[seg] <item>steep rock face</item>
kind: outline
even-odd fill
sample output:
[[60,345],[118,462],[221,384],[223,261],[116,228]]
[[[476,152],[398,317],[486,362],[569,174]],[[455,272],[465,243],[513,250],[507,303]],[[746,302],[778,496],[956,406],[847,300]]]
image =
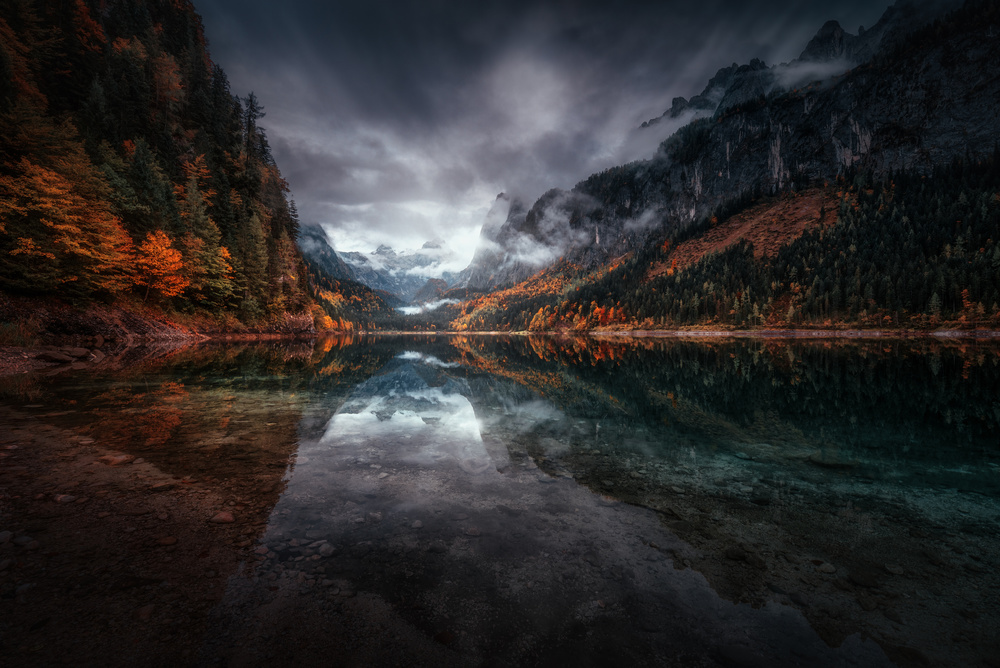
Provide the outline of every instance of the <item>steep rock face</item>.
[[[1000,60],[1000,39],[988,37],[1000,29],[982,18],[990,3],[967,6],[938,25],[913,34],[911,29],[955,3],[942,2],[900,3],[891,8],[875,27],[858,38],[828,22],[803,53],[803,59],[783,68],[767,68],[759,60],[744,67],[722,69],[714,80],[728,85],[713,117],[696,120],[665,141],[654,159],[632,163],[591,176],[568,193],[551,191],[538,200],[522,220],[511,216],[499,230],[491,231],[493,270],[472,263],[472,274],[483,278],[477,287],[493,290],[522,280],[560,257],[589,269],[607,263],[669,230],[687,226],[710,215],[723,203],[797,188],[803,184],[827,181],[855,167],[882,174],[901,169],[928,170],[955,157],[991,151],[1000,135],[1000,121],[992,108],[1000,97],[1000,79],[991,74]],[[807,66],[821,58],[858,58],[877,41],[881,46],[866,63],[847,72],[792,90],[781,89],[790,72],[813,72]]]
[[443,294],[448,288],[448,284],[444,279],[427,279],[427,281],[415,295],[412,301],[415,304],[425,304],[436,301],[441,299]]
[[702,92],[689,100],[682,97],[677,97],[672,100],[672,107],[659,117],[645,122],[640,126],[644,128],[658,123],[665,118],[675,119],[680,117],[683,112],[693,112],[697,115],[710,115],[718,106],[726,92],[730,87],[740,67],[738,64],[734,63],[730,66],[719,69],[714,77],[712,77]]
[[823,62],[848,57],[858,37],[845,32],[837,21],[833,20],[826,23],[808,44],[798,60],[804,61]]
[[332,278],[346,280],[357,280],[349,266],[339,257],[329,241],[324,231],[316,225],[301,226],[298,242],[299,248],[307,258]]
[[514,243],[527,212],[523,202],[504,193],[499,193],[488,213],[480,234],[480,241],[472,261],[466,271],[467,277],[464,283],[454,286],[478,290],[488,290],[497,285],[508,284],[512,279],[507,266],[517,261],[517,250]]
[[768,94],[776,87],[777,72],[758,59],[754,59],[748,64],[737,68],[718,106],[717,111],[725,110],[754,101]]

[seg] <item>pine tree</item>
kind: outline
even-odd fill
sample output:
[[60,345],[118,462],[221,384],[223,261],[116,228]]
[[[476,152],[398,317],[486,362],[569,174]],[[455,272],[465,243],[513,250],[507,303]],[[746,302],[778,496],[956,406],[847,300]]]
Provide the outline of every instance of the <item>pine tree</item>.
[[180,213],[185,231],[181,245],[186,277],[189,282],[190,297],[198,302],[217,307],[223,307],[233,295],[232,269],[229,250],[220,244],[221,235],[217,227],[208,214],[206,204],[199,188],[199,170],[192,169],[186,187],[183,191]]
[[940,317],[942,309],[942,302],[940,297],[937,292],[934,292],[929,301],[927,307],[929,313],[935,317]]

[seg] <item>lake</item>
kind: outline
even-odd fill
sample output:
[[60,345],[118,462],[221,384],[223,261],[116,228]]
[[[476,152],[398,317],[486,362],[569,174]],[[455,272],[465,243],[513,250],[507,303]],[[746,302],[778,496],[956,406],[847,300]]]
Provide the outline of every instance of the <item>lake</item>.
[[0,378],[0,653],[6,665],[431,665],[435,666],[612,665],[774,666],[983,665],[1000,655],[998,589],[1000,502],[1000,344],[991,341],[916,339],[707,339],[424,336],[327,338],[315,342],[113,350],[92,369]]

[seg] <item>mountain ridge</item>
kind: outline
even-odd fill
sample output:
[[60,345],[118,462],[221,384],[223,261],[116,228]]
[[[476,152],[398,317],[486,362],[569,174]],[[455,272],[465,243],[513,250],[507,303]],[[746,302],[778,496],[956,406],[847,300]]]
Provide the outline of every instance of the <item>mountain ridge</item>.
[[[932,45],[929,51],[912,43],[914,30],[936,30],[929,22],[957,4],[950,1],[919,3],[901,1],[887,10],[877,24],[859,37],[843,32],[837,23],[826,23],[803,51],[803,57],[788,66],[769,68],[761,61],[721,69],[699,97],[702,108],[726,86],[711,117],[697,118],[663,142],[654,158],[616,167],[586,178],[569,191],[548,191],[521,218],[509,216],[501,228],[482,235],[490,253],[478,256],[469,267],[479,289],[491,290],[516,284],[561,257],[590,269],[641,246],[652,236],[693,225],[733,200],[747,200],[833,179],[858,167],[879,174],[910,168],[928,170],[955,157],[987,151],[1000,132],[995,115],[985,108],[1000,95],[997,82],[982,74],[997,57],[996,40],[977,39],[986,28],[971,24]],[[799,89],[770,89],[780,73],[800,72],[801,63],[828,62],[845,54],[862,64]],[[547,248],[543,261],[526,262],[521,247]],[[691,105],[677,101],[674,106],[679,114]],[[976,99],[968,99],[968,90],[978,90]]]
[[441,265],[453,259],[454,253],[442,239],[426,241],[419,249],[407,249],[398,252],[386,244],[381,244],[371,254],[354,251],[336,253],[349,268],[357,281],[373,289],[387,292],[396,296],[404,303],[412,303],[418,300],[421,290],[427,287],[429,282],[444,281],[448,286],[463,281],[463,276],[455,272],[441,271]]

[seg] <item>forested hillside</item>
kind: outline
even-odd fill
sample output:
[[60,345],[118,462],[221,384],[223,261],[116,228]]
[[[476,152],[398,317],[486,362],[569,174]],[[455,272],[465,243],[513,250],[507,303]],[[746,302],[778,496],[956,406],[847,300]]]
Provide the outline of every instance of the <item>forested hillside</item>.
[[[996,193],[992,153],[998,136],[995,100],[1000,99],[996,69],[1000,15],[996,2],[898,3],[887,9],[875,27],[854,37],[832,22],[823,27],[796,61],[769,67],[760,61],[721,69],[696,100],[705,116],[687,124],[661,143],[655,156],[595,173],[569,191],[549,190],[523,215],[513,215],[483,238],[491,268],[471,266],[470,275],[490,277],[474,287],[503,291],[544,269],[552,272],[558,258],[596,274],[617,263],[620,269],[597,281],[578,277],[570,292],[553,299],[506,294],[512,328],[670,327],[709,323],[740,327],[786,324],[848,323],[929,327],[947,320],[984,321],[994,314],[995,272],[985,259],[998,235],[990,188]],[[779,258],[760,258],[763,231],[776,229],[766,217],[750,227],[726,223],[734,213],[783,198],[797,198],[807,191],[824,201],[823,223],[796,226]],[[747,245],[718,247],[720,255],[689,266],[698,249],[738,226],[748,239]],[[494,329],[494,316],[474,305],[457,324]],[[970,234],[976,236],[983,257],[972,257]],[[703,236],[702,242],[676,248],[677,241]],[[528,258],[518,248],[542,249]]]
[[674,255],[685,240],[704,236],[726,221],[715,216],[681,232],[675,232],[605,270],[586,274],[563,263],[515,287],[469,302],[453,326],[459,330],[664,329],[693,326],[727,328],[848,326],[927,329],[947,325],[957,327],[998,327],[1000,317],[1000,151],[985,160],[954,162],[927,175],[905,171],[877,181],[862,173],[849,173],[838,182],[839,210],[822,216],[818,223],[765,256],[754,252],[754,243],[744,240],[706,255],[686,268],[675,265]]
[[307,254],[305,260],[309,283],[313,287],[317,304],[315,308],[317,329],[341,331],[391,329],[406,329],[405,319],[395,310],[400,300],[390,294],[373,290],[362,284],[352,280],[334,276]]
[[265,106],[252,94],[235,96],[223,70],[210,60],[200,18],[188,0],[1,0],[0,11],[0,289],[12,294],[57,296],[74,303],[132,301],[176,311],[221,314],[248,322],[264,321],[283,312],[302,312],[312,303],[303,262],[295,243],[300,222],[261,125]]

